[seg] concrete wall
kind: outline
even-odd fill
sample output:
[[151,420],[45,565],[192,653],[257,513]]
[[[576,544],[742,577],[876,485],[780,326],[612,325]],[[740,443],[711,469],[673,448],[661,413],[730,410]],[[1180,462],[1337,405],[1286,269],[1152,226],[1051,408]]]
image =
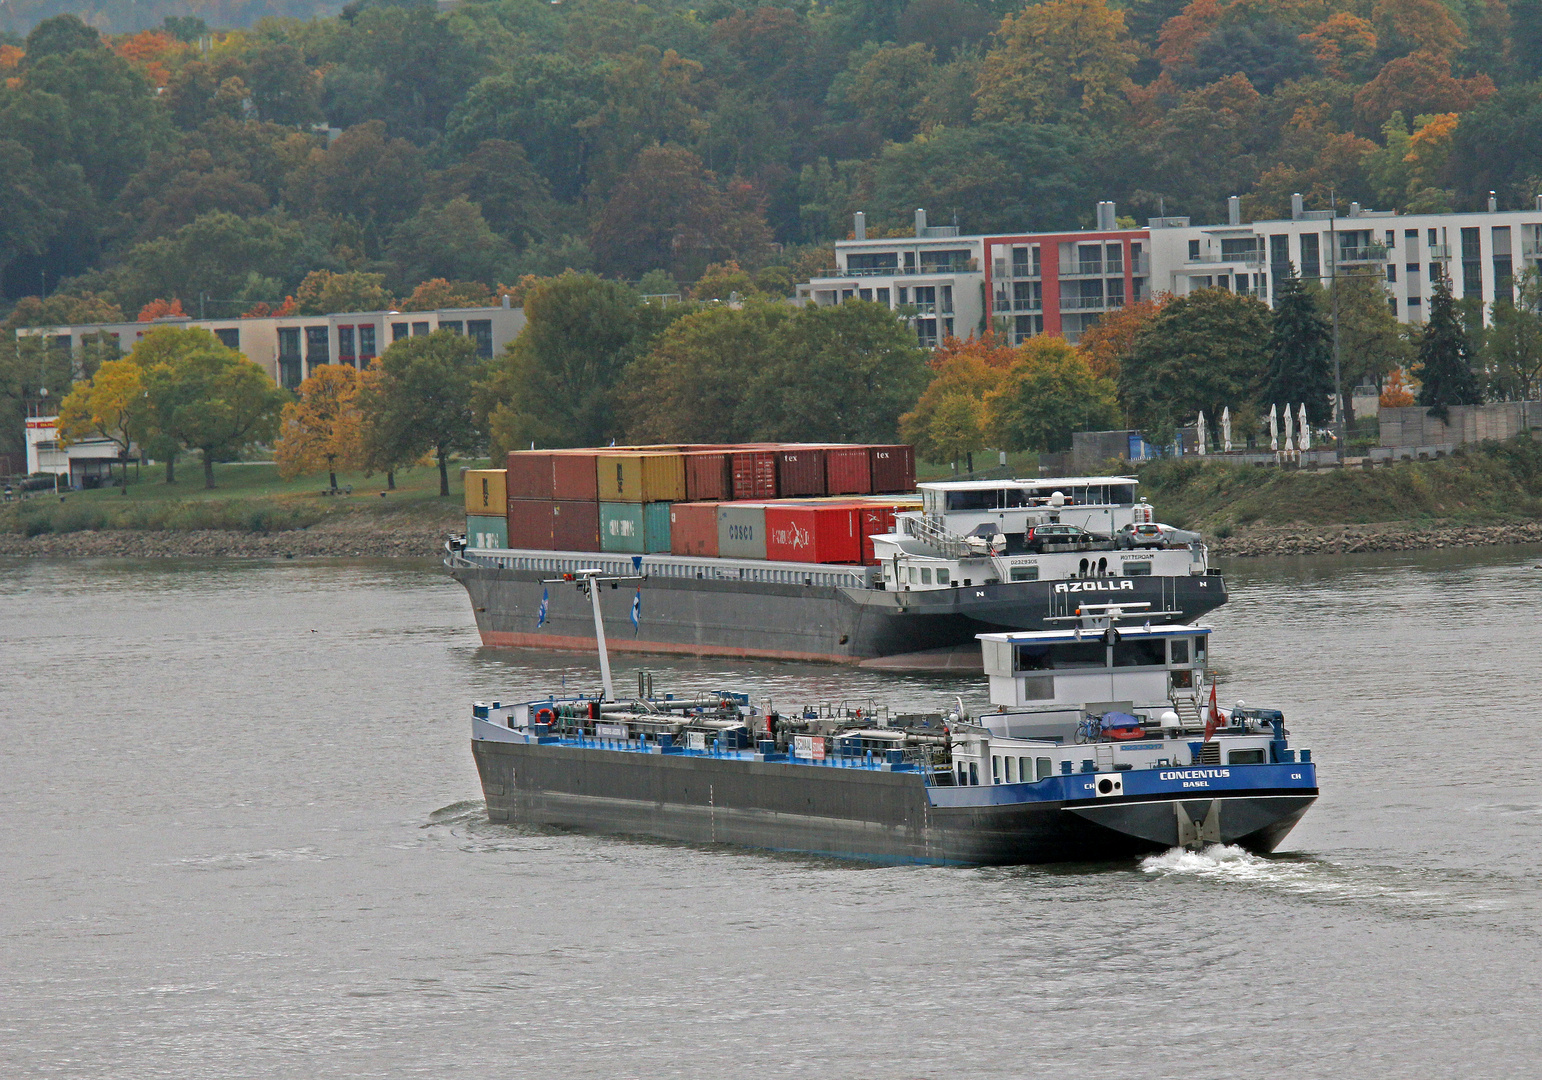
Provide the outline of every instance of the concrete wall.
[[1425,407],[1384,408],[1380,410],[1380,446],[1390,448],[1455,445],[1491,439],[1506,439],[1531,428],[1542,427],[1542,402],[1502,402],[1476,406],[1451,406],[1449,424],[1429,415]]

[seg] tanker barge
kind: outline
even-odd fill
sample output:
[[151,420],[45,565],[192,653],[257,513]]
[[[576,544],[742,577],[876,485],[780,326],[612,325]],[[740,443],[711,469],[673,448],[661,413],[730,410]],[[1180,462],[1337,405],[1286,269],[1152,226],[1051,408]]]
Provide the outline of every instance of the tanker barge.
[[1207,667],[1209,629],[1169,623],[1117,626],[1126,609],[1112,605],[1089,612],[1056,630],[984,635],[980,639],[995,711],[975,719],[956,712],[897,716],[882,708],[796,708],[785,714],[731,690],[682,699],[656,694],[643,676],[636,699],[615,701],[601,644],[606,690],[589,697],[547,697],[519,703],[476,703],[472,711],[472,747],[491,821],[826,855],[885,863],[1014,864],[1123,858],[1181,846],[1233,843],[1257,852],[1273,852],[1317,798],[1317,780],[1310,750],[1292,746],[1278,710],[1218,707]]
[[[647,584],[641,591],[605,589],[600,606],[613,648],[618,651],[854,663],[922,670],[978,670],[977,634],[1049,628],[1087,602],[1138,603],[1187,623],[1226,602],[1226,588],[1199,536],[1159,526],[1132,477],[1065,478],[927,483],[918,485],[919,508],[890,514],[884,531],[865,536],[874,566],[754,558],[545,550],[449,545],[444,565],[469,594],[483,645],[586,650],[596,644],[589,604],[566,589],[551,590],[547,579],[584,570],[642,576]],[[740,503],[721,503],[716,511],[739,545],[767,542]]]

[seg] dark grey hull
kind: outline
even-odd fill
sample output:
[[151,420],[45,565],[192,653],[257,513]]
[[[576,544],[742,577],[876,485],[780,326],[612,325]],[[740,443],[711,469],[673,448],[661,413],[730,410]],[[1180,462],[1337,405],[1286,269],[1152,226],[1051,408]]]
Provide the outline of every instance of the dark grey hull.
[[[1050,628],[1055,617],[1073,614],[1077,603],[1146,603],[1150,612],[1170,611],[1178,621],[1192,621],[1226,602],[1226,586],[1218,574],[1005,583],[916,592],[748,581],[653,577],[642,583],[642,616],[635,632],[631,624],[632,589],[602,590],[601,603],[609,648],[619,651],[791,659],[854,663],[872,658],[974,645],[977,634]],[[591,650],[595,645],[590,602],[569,585],[542,585],[542,572],[451,563],[449,572],[467,589],[484,646]],[[550,593],[546,623],[537,626],[543,589]]]
[[[726,844],[891,863],[1005,865],[1119,859],[1162,851],[1180,841],[1177,823],[1172,836],[1131,833],[1091,820],[1063,802],[934,805],[920,774],[590,749],[546,744],[472,740],[491,820],[702,844]],[[1225,842],[1265,853],[1274,850],[1315,799],[1314,790],[1284,793],[1249,791],[1212,799],[1204,817],[1217,835],[1182,838],[1190,843]],[[1155,824],[1161,816],[1178,823],[1178,801],[1145,799],[1139,812]],[[990,788],[934,789],[958,801],[991,792]]]

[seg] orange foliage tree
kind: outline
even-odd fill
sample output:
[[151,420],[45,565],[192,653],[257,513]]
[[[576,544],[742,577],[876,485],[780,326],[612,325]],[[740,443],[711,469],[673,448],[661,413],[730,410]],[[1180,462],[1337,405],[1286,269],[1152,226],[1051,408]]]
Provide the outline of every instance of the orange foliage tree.
[[1387,408],[1409,407],[1415,404],[1415,397],[1407,386],[1402,368],[1394,368],[1385,380],[1379,401],[1380,407]]
[[242,314],[242,318],[280,317],[297,314],[297,302],[294,296],[287,296],[281,304],[275,306],[263,301],[258,302],[253,308]]
[[408,297],[401,301],[400,311],[430,311],[442,308],[463,308],[492,306],[494,296],[485,284],[472,281],[450,281],[443,278],[434,278],[419,284]]
[[298,387],[298,400],[284,404],[280,424],[280,433],[274,447],[275,460],[281,477],[287,479],[326,468],[331,488],[337,489],[336,469],[360,466],[363,460],[363,422],[360,408],[358,372],[350,365],[324,364]]
[[1170,296],[1164,292],[1108,312],[1101,317],[1095,325],[1083,332],[1078,348],[1096,376],[1117,381],[1122,358],[1131,352],[1136,334],[1159,312]]
[[140,311],[137,317],[138,322],[149,322],[157,318],[174,317],[188,317],[188,313],[183,308],[179,298],[168,300],[157,298],[145,305]]
[[991,368],[1004,369],[1019,359],[1019,352],[992,332],[988,330],[983,336],[963,339],[952,336],[945,337],[938,348],[934,350],[928,361],[930,368],[940,371],[952,358],[964,356],[976,358]]

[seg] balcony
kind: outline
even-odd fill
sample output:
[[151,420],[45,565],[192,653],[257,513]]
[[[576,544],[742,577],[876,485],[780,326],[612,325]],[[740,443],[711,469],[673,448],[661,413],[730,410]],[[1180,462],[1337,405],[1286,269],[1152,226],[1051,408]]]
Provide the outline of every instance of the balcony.
[[919,269],[911,267],[891,267],[843,269],[839,267],[821,269],[812,275],[811,281],[834,280],[867,277],[931,276],[971,273],[979,272],[966,264],[925,266]]
[[1186,260],[1188,265],[1205,265],[1230,264],[1260,267],[1265,263],[1264,251],[1259,250],[1228,254],[1206,253]]
[[1062,277],[1087,276],[1102,276],[1104,272],[1102,260],[1084,260],[1076,262],[1062,263],[1060,273]]
[[1383,244],[1372,244],[1368,246],[1340,248],[1338,254],[1338,265],[1384,262],[1388,259],[1389,253],[1388,248]]
[[992,305],[994,311],[998,313],[1015,312],[1030,312],[1043,311],[1042,299],[1026,298],[1012,298],[1004,296],[997,296]]
[[1005,260],[994,260],[993,265],[993,278],[997,280],[1033,278],[1041,276],[1040,271],[1028,262],[1009,262]]
[[1521,256],[1528,259],[1537,258],[1542,258],[1542,241],[1522,241],[1521,246]]
[[1428,246],[1428,255],[1430,259],[1437,260],[1449,260],[1451,257],[1451,248],[1449,244],[1433,244]]
[[917,315],[932,316],[937,313],[937,304],[934,302],[918,302],[911,305],[914,308]]
[[1116,296],[1114,297],[1061,297],[1059,304],[1059,310],[1063,312],[1095,310],[1099,311],[1111,308],[1124,307],[1124,297]]

